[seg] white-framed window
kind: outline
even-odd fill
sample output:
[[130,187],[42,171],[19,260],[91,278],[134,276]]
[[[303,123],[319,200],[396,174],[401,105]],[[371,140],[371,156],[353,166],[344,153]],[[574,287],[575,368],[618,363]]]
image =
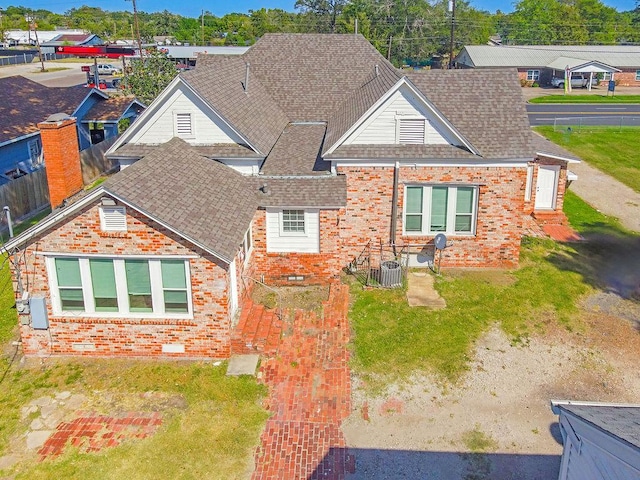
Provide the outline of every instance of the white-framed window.
[[404,233],[408,235],[428,235],[440,233],[445,233],[451,235],[475,235],[477,216],[478,186],[416,185],[406,185],[405,190],[404,213]]
[[527,81],[538,81],[540,76],[540,70],[530,69],[532,70],[527,70]]
[[191,291],[188,260],[177,259],[104,258],[100,257],[46,257],[51,287],[53,309],[55,314],[112,317],[165,317],[188,318],[192,316]]
[[242,251],[242,255],[245,263],[247,262],[250,257],[252,249],[252,242],[251,225],[244,235],[243,242],[241,246]]
[[281,215],[281,236],[293,236],[304,235],[306,234],[305,225],[305,211],[301,210],[283,209]]
[[42,164],[42,149],[40,137],[32,140],[28,141],[28,145],[29,157],[32,165],[37,166]]
[[398,117],[396,124],[397,128],[396,132],[397,144],[425,144],[425,132],[426,130],[425,119],[421,117],[417,118],[402,118]]
[[611,77],[612,73],[610,72],[603,72],[603,76],[602,79],[603,81],[607,81],[611,80]]
[[640,81],[640,70],[636,70],[635,75],[635,79],[636,81]]
[[102,206],[99,208],[100,214],[101,227],[102,231],[116,231],[123,232],[127,231],[126,214],[126,208],[122,206]]
[[192,113],[188,112],[174,112],[174,132],[177,137],[186,138],[190,138],[194,137],[194,121]]

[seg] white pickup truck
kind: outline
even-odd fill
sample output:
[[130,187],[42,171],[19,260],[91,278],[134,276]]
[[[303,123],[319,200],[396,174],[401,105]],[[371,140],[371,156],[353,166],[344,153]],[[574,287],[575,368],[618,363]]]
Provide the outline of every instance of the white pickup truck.
[[[571,88],[587,88],[589,83],[589,77],[581,76],[571,76]],[[564,88],[565,82],[565,77],[557,78],[559,77],[553,77],[551,81],[551,85],[556,88]]]

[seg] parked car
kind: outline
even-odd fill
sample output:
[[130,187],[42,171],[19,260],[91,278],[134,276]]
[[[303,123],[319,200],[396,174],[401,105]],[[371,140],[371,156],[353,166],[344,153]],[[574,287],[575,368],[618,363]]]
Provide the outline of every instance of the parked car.
[[[122,68],[117,67],[111,64],[97,64],[97,70],[99,75],[117,75],[122,73]],[[94,71],[94,66],[91,66],[90,71],[92,74]]]
[[[581,75],[571,76],[571,88],[587,88],[589,83],[589,77]],[[551,81],[551,85],[556,88],[564,88],[565,84],[565,77],[557,78],[559,77],[554,77]]]

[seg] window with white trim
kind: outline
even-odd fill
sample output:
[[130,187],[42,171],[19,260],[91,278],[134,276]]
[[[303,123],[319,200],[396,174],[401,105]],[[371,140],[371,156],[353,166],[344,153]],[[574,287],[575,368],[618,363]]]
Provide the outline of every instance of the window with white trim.
[[101,206],[99,210],[100,212],[101,227],[102,231],[118,231],[122,232],[127,231],[126,214],[126,208],[122,206]]
[[153,259],[49,257],[48,262],[51,282],[52,300],[54,312],[59,314],[83,312],[89,316],[144,317],[171,316],[183,318],[192,314],[188,261],[181,259]]
[[538,81],[540,76],[540,70],[535,70],[531,69],[533,70],[527,70],[527,81]]
[[243,257],[245,262],[249,259],[252,248],[252,241],[251,226],[246,232],[241,246],[242,252],[242,259]]
[[288,210],[286,209],[282,211],[281,232],[284,235],[305,235],[305,210]]
[[194,136],[193,117],[191,113],[185,112],[176,112],[174,115],[174,129],[176,137],[189,138]]
[[425,118],[397,118],[397,140],[399,144],[425,144]]
[[404,232],[409,235],[427,235],[441,233],[446,233],[450,235],[471,235],[475,234],[477,215],[477,200],[478,188],[474,186],[448,186],[432,185],[428,186],[408,185],[405,189],[404,216]]
[[611,77],[612,73],[610,72],[603,72],[603,76],[602,79],[603,81],[607,81],[611,80]]
[[635,75],[635,79],[636,81],[640,81],[640,70],[636,70]]

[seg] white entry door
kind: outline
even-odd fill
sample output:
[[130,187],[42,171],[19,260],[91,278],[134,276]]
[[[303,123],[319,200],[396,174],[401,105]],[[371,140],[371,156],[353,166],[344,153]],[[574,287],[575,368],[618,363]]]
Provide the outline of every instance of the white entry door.
[[535,209],[540,210],[550,210],[555,209],[557,191],[560,166],[554,165],[540,165],[538,171],[535,202]]
[[235,260],[230,264],[229,271],[230,293],[230,315],[232,319],[232,322],[235,322],[235,315],[237,311],[238,307],[238,293],[236,273],[236,269]]

